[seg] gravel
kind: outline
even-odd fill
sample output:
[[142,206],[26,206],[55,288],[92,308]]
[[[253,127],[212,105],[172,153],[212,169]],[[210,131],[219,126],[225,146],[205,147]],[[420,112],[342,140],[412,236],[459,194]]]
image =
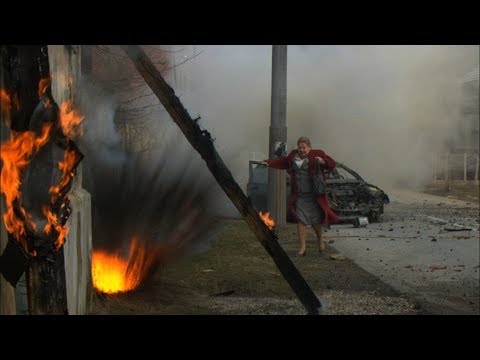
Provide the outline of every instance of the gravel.
[[[316,294],[323,306],[323,315],[417,315],[415,304],[402,297],[381,296],[375,292],[347,292],[335,290],[326,290]],[[295,299],[256,298],[240,297],[223,297],[221,298],[209,299],[208,303],[213,311],[220,314],[237,315],[306,315],[306,311],[299,301]]]

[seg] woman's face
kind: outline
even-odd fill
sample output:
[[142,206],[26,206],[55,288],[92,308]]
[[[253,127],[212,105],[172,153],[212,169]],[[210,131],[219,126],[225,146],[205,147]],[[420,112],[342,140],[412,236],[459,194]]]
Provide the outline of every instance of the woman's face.
[[311,149],[306,143],[302,142],[301,141],[298,145],[298,152],[300,157],[303,158],[307,157]]

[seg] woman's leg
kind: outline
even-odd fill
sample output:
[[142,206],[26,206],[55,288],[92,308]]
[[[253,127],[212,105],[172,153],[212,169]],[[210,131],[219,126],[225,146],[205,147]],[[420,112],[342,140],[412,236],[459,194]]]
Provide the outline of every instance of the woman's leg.
[[325,247],[325,245],[323,237],[323,225],[321,224],[313,224],[312,226],[317,236],[319,248],[319,251],[324,251]]
[[297,226],[298,236],[300,245],[299,254],[301,254],[305,253],[306,249],[307,231],[306,225],[304,224],[300,221],[298,221]]

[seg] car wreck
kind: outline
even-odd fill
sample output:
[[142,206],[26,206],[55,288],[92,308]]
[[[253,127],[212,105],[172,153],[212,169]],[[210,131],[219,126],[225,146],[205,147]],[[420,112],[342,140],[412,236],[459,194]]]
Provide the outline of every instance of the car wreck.
[[[353,222],[354,226],[359,226],[359,217],[367,217],[369,222],[378,222],[381,216],[384,212],[384,205],[390,202],[388,195],[381,189],[374,185],[368,183],[356,172],[343,163],[337,162],[336,166],[332,171],[325,171],[328,196],[330,206],[340,217],[340,222]],[[257,211],[267,211],[268,175],[268,168],[260,162],[251,160],[249,163],[249,180],[247,186],[247,194]],[[290,194],[290,178],[287,176],[286,184],[287,188],[287,194]],[[293,216],[288,210],[287,205],[287,221],[293,221]]]
[[368,183],[356,172],[342,163],[337,162],[336,167],[331,171],[326,173],[326,180],[330,207],[340,216],[344,218],[352,216],[363,216],[368,217],[369,222],[376,222],[380,220],[380,215],[384,213],[384,205],[390,202],[388,195],[383,190],[376,186]]

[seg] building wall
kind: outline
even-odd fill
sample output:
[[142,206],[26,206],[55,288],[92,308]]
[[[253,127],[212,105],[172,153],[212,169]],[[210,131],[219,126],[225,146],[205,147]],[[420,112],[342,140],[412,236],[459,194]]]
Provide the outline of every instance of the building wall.
[[462,95],[463,102],[460,115],[461,117],[461,125],[463,129],[461,143],[458,144],[458,148],[473,149],[479,150],[479,132],[480,114],[479,109],[480,105],[479,92],[479,68],[477,67],[465,75],[461,81]]
[[433,184],[446,184],[450,185],[455,184],[459,186],[468,185],[478,186],[480,169],[479,166],[479,140],[480,134],[479,129],[480,125],[479,68],[477,67],[465,74],[459,82],[461,94],[461,100],[458,125],[459,131],[456,137],[451,139],[448,148],[434,154],[433,165]]

